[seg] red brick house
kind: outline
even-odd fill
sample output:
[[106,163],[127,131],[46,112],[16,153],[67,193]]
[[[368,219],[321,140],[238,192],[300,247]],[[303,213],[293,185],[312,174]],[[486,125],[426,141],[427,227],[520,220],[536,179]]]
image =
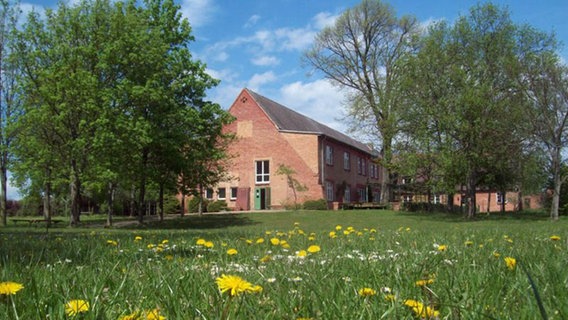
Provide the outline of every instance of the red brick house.
[[341,203],[379,201],[379,173],[378,166],[374,160],[376,156],[371,148],[333,129],[248,89],[243,89],[228,111],[237,119],[224,129],[236,133],[237,139],[229,148],[234,157],[229,173],[233,180],[224,182],[206,191],[206,197],[212,200],[224,200],[232,210],[255,210],[278,209],[294,203],[294,190],[288,185],[286,176],[276,174],[278,167],[283,164],[295,171],[294,178],[308,189],[297,193],[297,202],[302,203],[307,200],[327,199],[330,209],[335,201]]

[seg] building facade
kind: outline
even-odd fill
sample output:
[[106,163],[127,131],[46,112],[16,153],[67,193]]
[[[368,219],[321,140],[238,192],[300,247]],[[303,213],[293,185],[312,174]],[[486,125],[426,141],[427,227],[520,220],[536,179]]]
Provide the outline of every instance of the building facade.
[[[233,133],[238,137],[228,150],[234,156],[229,172],[231,179],[207,190],[206,197],[210,200],[225,200],[231,210],[255,210],[278,209],[310,200],[325,199],[331,209],[334,203],[366,202],[379,201],[379,171],[375,153],[367,146],[339,132],[248,89],[243,89],[228,111],[236,120],[224,129]],[[293,170],[293,175],[278,174],[280,166]],[[291,178],[297,182],[296,186],[301,186],[306,188],[292,187]]]

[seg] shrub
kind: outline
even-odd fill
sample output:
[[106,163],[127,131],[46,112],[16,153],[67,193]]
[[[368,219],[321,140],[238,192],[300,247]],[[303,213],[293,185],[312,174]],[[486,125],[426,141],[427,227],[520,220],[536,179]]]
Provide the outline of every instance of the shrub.
[[222,200],[217,200],[219,201],[210,202],[207,206],[207,212],[215,212],[226,211],[227,207],[227,203],[226,202]]
[[181,208],[179,200],[173,195],[169,195],[164,197],[164,214],[168,215],[169,214],[175,214],[179,213]]
[[[190,201],[188,203],[188,212],[192,213],[196,213],[198,212],[199,204],[199,197],[192,197]],[[209,201],[205,199],[203,199],[202,212],[207,212],[207,209]]]
[[328,209],[328,205],[326,200],[324,199],[320,199],[318,200],[309,200],[305,201],[303,205],[303,209],[308,210],[326,210]]

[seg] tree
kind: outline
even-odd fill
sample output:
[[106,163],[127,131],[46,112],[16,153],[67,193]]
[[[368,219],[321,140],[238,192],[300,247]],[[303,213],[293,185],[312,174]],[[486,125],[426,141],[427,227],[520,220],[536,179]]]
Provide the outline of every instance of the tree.
[[567,171],[563,169],[566,165],[566,148],[568,141],[568,67],[562,64],[555,50],[555,40],[541,33],[527,29],[529,46],[534,49],[523,56],[527,62],[526,67],[520,79],[525,85],[525,93],[531,107],[527,109],[533,129],[534,136],[546,153],[547,163],[546,167],[552,181],[552,202],[550,210],[550,218],[556,222],[559,218],[559,209],[561,190],[564,183],[568,177]]
[[468,217],[473,217],[476,211],[476,191],[481,185],[494,186],[503,190],[513,185],[518,177],[522,175],[513,159],[522,159],[528,154],[525,145],[529,135],[525,111],[526,107],[521,88],[517,80],[523,64],[522,53],[529,49],[524,46],[519,27],[512,22],[507,11],[490,4],[474,6],[468,16],[462,16],[452,26],[444,22],[435,23],[421,41],[417,54],[409,58],[406,66],[406,95],[408,102],[404,119],[407,128],[414,128],[406,134],[422,145],[422,152],[432,153],[438,159],[437,164],[447,173],[445,186],[465,185]]
[[0,0],[0,215],[2,218],[2,225],[6,227],[7,221],[7,174],[11,156],[10,146],[15,134],[10,128],[11,124],[17,119],[20,111],[20,107],[17,83],[18,70],[12,55],[14,45],[13,36],[17,21],[19,8],[17,4],[7,0]]
[[298,200],[298,192],[304,192],[308,190],[307,186],[299,182],[295,177],[296,171],[292,168],[283,164],[280,164],[276,172],[276,175],[281,175],[285,176],[287,182],[288,188],[292,189],[294,200],[294,209],[298,208],[297,200]]
[[[137,213],[139,222],[143,222],[148,186],[157,186],[162,209],[164,191],[173,189],[190,156],[184,149],[196,137],[203,137],[193,129],[196,124],[215,128],[226,119],[226,113],[217,105],[205,100],[205,91],[219,82],[207,74],[201,62],[193,60],[187,44],[193,39],[188,21],[182,18],[179,5],[175,5],[173,0],[118,1],[102,0],[89,0],[70,7],[62,2],[56,11],[48,10],[44,21],[32,13],[19,36],[18,54],[23,70],[23,85],[25,96],[25,113],[18,125],[27,139],[18,139],[19,161],[17,173],[36,182],[41,181],[48,199],[52,182],[68,184],[71,204],[71,225],[79,223],[81,196],[87,189],[95,193],[108,188],[108,224],[112,223],[113,196],[120,183],[124,189],[130,188],[137,193]],[[215,131],[209,131],[209,139],[216,141]],[[192,152],[199,153],[202,149],[194,148]],[[212,145],[199,145],[204,148]]]
[[305,60],[313,67],[324,74],[326,78],[338,85],[349,89],[352,93],[351,105],[347,109],[349,115],[354,119],[356,127],[368,129],[368,123],[381,142],[381,201],[391,201],[391,180],[392,144],[399,130],[398,123],[399,113],[402,107],[399,87],[401,75],[399,62],[402,56],[410,50],[410,43],[417,30],[418,25],[415,18],[407,16],[397,18],[391,6],[378,0],[363,0],[359,5],[344,12],[337,20],[333,26],[323,29],[316,37],[314,45],[305,55]]
[[[234,119],[229,113],[223,112],[218,104],[206,103],[200,111],[204,115],[197,121],[193,121],[190,130],[187,134],[189,138],[182,147],[182,166],[180,172],[178,184],[178,189],[183,197],[190,194],[199,199],[198,212],[200,216],[203,211],[203,191],[207,188],[215,185],[222,181],[230,179],[228,172],[229,162],[233,155],[228,153],[228,147],[235,137],[232,133],[224,132],[223,127],[227,124],[231,123]],[[194,119],[195,117],[188,116],[186,119]],[[198,111],[193,110],[192,114]]]

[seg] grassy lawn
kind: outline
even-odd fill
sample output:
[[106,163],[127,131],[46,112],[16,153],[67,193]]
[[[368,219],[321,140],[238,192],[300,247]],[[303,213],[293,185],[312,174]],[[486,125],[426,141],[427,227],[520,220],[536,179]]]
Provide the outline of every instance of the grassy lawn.
[[461,216],[399,213],[388,211],[362,211],[213,214],[201,216],[169,217],[164,222],[150,221],[140,226],[127,217],[119,219],[115,228],[103,228],[105,216],[82,217],[84,224],[81,228],[69,228],[63,223],[46,231],[45,227],[16,224],[0,229],[0,245],[1,281],[23,284],[23,288],[12,295],[0,295],[0,317],[6,319],[67,319],[65,303],[78,298],[68,311],[83,307],[76,319],[158,319],[158,314],[166,319],[400,319],[423,318],[456,319],[540,319],[543,311],[549,319],[568,319],[568,219],[553,224],[544,215],[526,214],[485,216],[473,221],[464,221]]

